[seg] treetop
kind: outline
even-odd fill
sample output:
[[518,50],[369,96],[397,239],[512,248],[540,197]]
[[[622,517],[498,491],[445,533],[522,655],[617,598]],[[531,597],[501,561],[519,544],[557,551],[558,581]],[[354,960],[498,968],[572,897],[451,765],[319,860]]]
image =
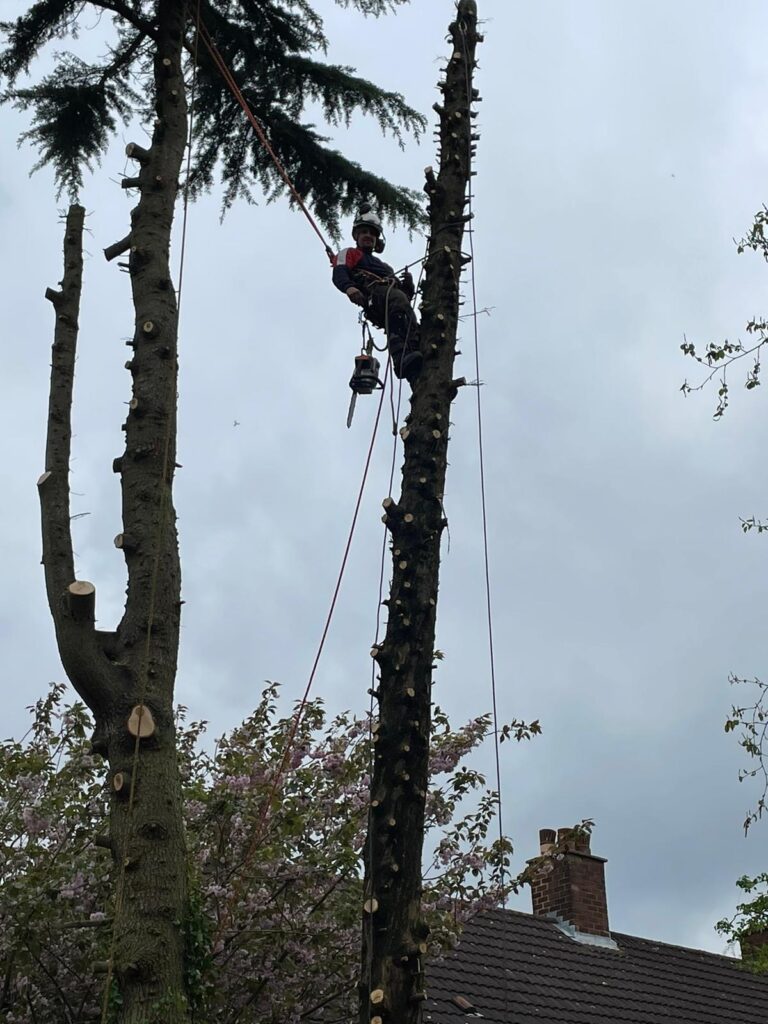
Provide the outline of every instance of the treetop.
[[[358,112],[376,119],[383,133],[402,147],[408,134],[419,140],[427,121],[399,95],[356,75],[353,68],[324,61],[328,45],[322,19],[306,0],[202,0],[190,2],[183,48],[185,77],[189,92],[195,76],[193,141],[189,188],[193,199],[221,180],[225,210],[240,198],[253,203],[260,192],[271,202],[286,193],[286,186],[220,74],[197,29],[197,17],[209,33],[296,188],[329,233],[338,238],[340,217],[353,213],[365,200],[372,201],[386,219],[414,229],[424,221],[418,192],[391,183],[344,156],[306,116],[309,105],[321,108],[324,121],[331,127],[348,126]],[[120,125],[135,121],[150,127],[154,117],[154,61],[158,42],[157,15],[160,5],[184,0],[39,0],[15,20],[0,22],[4,45],[0,52],[0,99],[31,113],[31,126],[20,136],[38,151],[35,169],[52,166],[58,192],[74,198],[82,187],[85,173],[98,165]],[[58,39],[73,43],[93,25],[93,11],[111,19],[109,38],[102,57],[88,60],[67,49],[53,55],[53,69],[34,80],[34,67],[47,46]],[[336,0],[374,17],[392,11],[407,0]]]

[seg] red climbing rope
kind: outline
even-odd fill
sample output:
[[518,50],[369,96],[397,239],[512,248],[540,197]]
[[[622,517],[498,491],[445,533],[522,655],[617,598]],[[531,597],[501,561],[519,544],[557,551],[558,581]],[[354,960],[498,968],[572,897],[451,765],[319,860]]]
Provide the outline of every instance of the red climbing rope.
[[199,22],[200,36],[233,95],[243,110],[259,139],[271,158],[278,172],[323,245],[330,261],[334,260],[335,252],[328,244],[300,194],[297,190],[271,144],[261,124],[251,110],[231,71],[219,51],[204,24]]
[[[390,367],[388,363],[382,390],[351,523],[337,579],[324,626],[305,690],[294,716],[279,767],[273,778],[267,795],[263,800],[250,842],[238,870],[242,879],[243,874],[265,837],[267,819],[281,780],[286,770],[300,723],[309,700],[309,696],[331,624],[351,548],[370,467],[382,411]],[[234,894],[226,906],[213,941],[214,949],[224,929],[231,919],[230,905],[234,900]]]

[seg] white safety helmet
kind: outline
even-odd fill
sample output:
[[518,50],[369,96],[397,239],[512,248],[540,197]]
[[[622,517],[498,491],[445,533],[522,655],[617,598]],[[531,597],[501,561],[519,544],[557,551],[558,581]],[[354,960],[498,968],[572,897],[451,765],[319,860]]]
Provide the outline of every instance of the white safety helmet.
[[385,239],[380,218],[372,209],[369,204],[364,204],[360,209],[359,213],[352,227],[352,236],[355,241],[357,238],[357,232],[359,228],[366,227],[372,230],[376,236],[376,242],[374,248],[375,252],[380,253],[384,251],[385,245]]

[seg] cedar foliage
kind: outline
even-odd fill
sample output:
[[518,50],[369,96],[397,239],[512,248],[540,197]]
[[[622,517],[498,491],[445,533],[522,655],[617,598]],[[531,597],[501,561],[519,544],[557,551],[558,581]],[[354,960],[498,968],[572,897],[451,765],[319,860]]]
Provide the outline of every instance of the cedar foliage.
[[[328,43],[320,16],[306,0],[200,0],[199,14],[288,173],[325,228],[337,238],[340,217],[355,212],[363,200],[372,200],[385,218],[414,228],[424,219],[417,192],[390,183],[341,154],[309,119],[308,107],[320,112],[331,127],[349,126],[354,115],[373,116],[383,132],[402,146],[408,133],[419,139],[426,121],[399,93],[387,91],[357,75],[353,68],[324,61]],[[153,54],[157,37],[154,0],[39,0],[15,20],[0,22],[0,36],[6,44],[0,52],[0,98],[31,114],[31,126],[21,137],[38,151],[37,168],[52,167],[58,191],[74,198],[83,185],[85,172],[97,166],[119,126],[136,119],[150,127],[154,114]],[[221,180],[225,209],[240,197],[252,203],[260,192],[270,201],[286,193],[285,185],[220,75],[202,41],[196,38],[197,0],[187,4],[186,77],[190,84],[195,56],[197,63],[193,157],[189,189],[197,197]],[[28,84],[20,84],[52,41],[74,42],[93,21],[94,11],[111,19],[113,31],[103,58],[88,61],[67,50],[54,55],[52,70]],[[366,15],[378,16],[401,5],[407,0],[337,0],[342,7],[354,7]]]

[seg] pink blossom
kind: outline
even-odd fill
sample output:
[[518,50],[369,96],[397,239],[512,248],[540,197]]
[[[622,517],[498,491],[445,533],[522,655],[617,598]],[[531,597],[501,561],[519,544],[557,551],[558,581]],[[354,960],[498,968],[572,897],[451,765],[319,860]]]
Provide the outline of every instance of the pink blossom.
[[27,834],[33,838],[41,835],[46,832],[50,825],[49,820],[39,814],[33,806],[26,806],[22,812],[22,818]]

